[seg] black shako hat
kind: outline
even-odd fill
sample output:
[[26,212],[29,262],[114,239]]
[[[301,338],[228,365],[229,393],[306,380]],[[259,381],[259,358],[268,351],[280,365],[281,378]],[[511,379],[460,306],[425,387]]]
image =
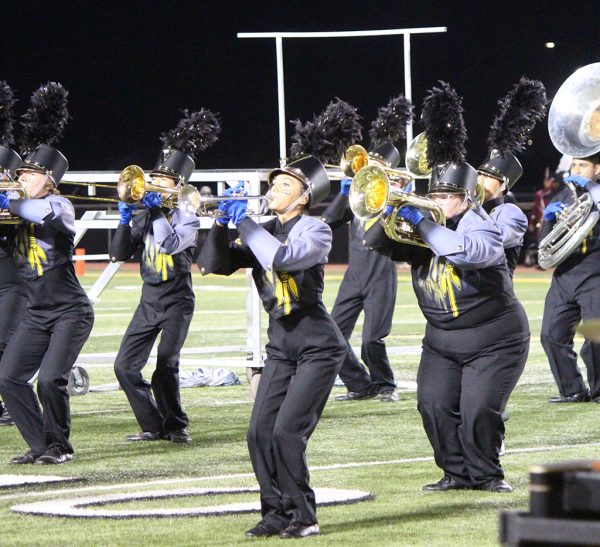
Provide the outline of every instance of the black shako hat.
[[7,175],[10,179],[14,179],[16,169],[22,164],[22,160],[19,154],[9,147],[0,145],[0,173]]
[[316,157],[308,155],[295,159],[289,162],[283,167],[272,170],[267,177],[268,184],[271,186],[274,178],[280,174],[288,174],[300,180],[309,191],[309,205],[312,206],[322,201],[329,195],[330,189],[330,182],[325,167]]
[[29,169],[47,174],[55,186],[57,186],[68,169],[69,165],[67,160],[63,154],[58,150],[46,144],[40,144],[34,151],[27,156],[20,167],[16,171],[16,176],[20,175],[23,171]]
[[516,156],[509,152],[502,154],[496,150],[492,150],[488,159],[483,164],[478,167],[478,172],[490,176],[499,180],[505,184],[508,191],[519,179],[523,173],[523,168]]
[[443,192],[454,193],[467,193],[474,197],[478,174],[476,170],[469,164],[465,163],[449,163],[433,167],[428,188],[429,193]]
[[191,157],[182,151],[171,148],[168,148],[161,151],[160,155],[154,168],[149,176],[166,176],[174,178],[177,182],[186,183],[195,168],[195,162]]
[[369,156],[379,162],[383,163],[386,167],[395,168],[400,164],[401,158],[401,154],[397,147],[389,140],[378,143],[378,145],[368,152]]

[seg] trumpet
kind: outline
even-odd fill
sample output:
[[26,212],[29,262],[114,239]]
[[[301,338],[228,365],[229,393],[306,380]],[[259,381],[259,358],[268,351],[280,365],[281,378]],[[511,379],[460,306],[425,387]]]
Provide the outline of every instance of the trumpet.
[[[384,169],[376,166],[368,166],[361,169],[353,179],[350,189],[349,200],[350,206],[355,216],[363,220],[370,220],[378,216],[387,236],[395,241],[424,247],[428,246],[416,232],[412,224],[398,214],[401,207],[407,205],[430,211],[434,221],[441,225],[445,225],[445,216],[441,207],[431,199],[400,191],[391,188],[391,182]],[[391,214],[387,216],[381,215],[389,205],[393,207]]]
[[252,209],[247,210],[247,216],[261,216],[267,213],[267,196],[257,195],[251,196],[224,196],[218,197],[212,196],[210,197],[198,196],[199,202],[195,212],[197,216],[204,217],[218,218],[227,215],[218,209],[219,205],[222,201],[258,200],[260,201],[260,206],[256,211]]
[[[28,195],[23,185],[19,182],[13,180],[5,174],[5,178],[0,180],[0,192],[14,192],[18,195],[19,199],[28,199]],[[0,224],[19,224],[22,220],[21,218],[13,215],[7,210],[0,210]]]

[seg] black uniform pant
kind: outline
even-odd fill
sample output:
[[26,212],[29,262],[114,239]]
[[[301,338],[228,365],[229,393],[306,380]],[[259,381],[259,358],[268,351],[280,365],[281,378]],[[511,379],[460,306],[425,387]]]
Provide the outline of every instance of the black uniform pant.
[[15,290],[14,285],[5,289],[0,289],[0,360],[12,335],[16,330],[24,316],[28,304],[28,300],[24,293],[19,290]]
[[[395,263],[391,261],[375,270],[367,268],[363,270],[351,264],[346,271],[333,307],[331,315],[347,342],[347,353],[339,375],[349,391],[360,392],[366,391],[374,387],[379,392],[395,389],[396,385],[383,338],[388,336],[391,330],[396,297],[397,279]],[[364,322],[362,332],[361,358],[368,368],[368,373],[352,349],[349,340],[360,314],[364,309]]]
[[[142,298],[122,341],[114,366],[116,376],[129,401],[137,421],[142,431],[157,433],[169,433],[189,426],[189,420],[181,405],[179,382],[179,362],[180,352],[187,336],[194,309],[193,299],[173,299],[169,301],[149,303]],[[159,343],[156,368],[149,383],[142,377],[142,370],[146,365],[154,343],[162,330],[161,339]]]
[[427,325],[417,379],[417,400],[424,427],[434,451],[435,462],[448,475],[462,485],[474,486],[496,478],[503,478],[504,474],[498,457],[504,434],[503,410],[523,370],[528,354],[530,336],[524,310],[519,304],[497,318],[482,325],[464,329],[447,331]]
[[[589,275],[578,275],[572,271],[561,274],[554,273],[551,285],[546,297],[542,325],[541,342],[549,361],[551,370],[561,395],[569,396],[585,390],[586,386],[577,364],[577,355],[574,349],[574,329],[581,320],[597,319],[600,315],[600,273]],[[581,348],[581,356],[587,368],[587,376],[591,397],[600,397],[600,344],[585,340]]]
[[307,443],[319,420],[342,362],[346,348],[343,338],[321,303],[282,319],[270,319],[268,333],[267,356],[256,396],[247,436],[248,446],[254,471],[260,487],[261,507],[263,519],[278,527],[293,521],[303,525],[317,524],[315,496],[309,485],[309,473],[305,457]]
[[[17,427],[32,451],[39,454],[52,445],[56,445],[65,452],[74,452],[70,440],[70,410],[67,386],[72,367],[92,329],[94,317],[91,305],[85,305],[62,313],[58,317],[41,319],[28,311],[7,346],[0,364],[0,392],[5,400]],[[39,370],[36,397],[31,380]]]

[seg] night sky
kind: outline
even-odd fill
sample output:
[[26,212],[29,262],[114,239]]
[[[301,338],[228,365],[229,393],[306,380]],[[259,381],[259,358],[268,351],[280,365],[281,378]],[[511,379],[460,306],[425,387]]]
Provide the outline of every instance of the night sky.
[[[45,81],[59,81],[69,90],[71,121],[58,147],[67,155],[72,170],[119,170],[132,162],[151,170],[158,154],[160,133],[173,127],[179,119],[179,109],[204,107],[220,113],[223,131],[219,143],[202,154],[196,166],[201,169],[275,167],[278,156],[275,40],[242,40],[235,37],[238,32],[283,31],[324,31],[446,26],[448,33],[416,36],[412,39],[413,100],[419,113],[423,94],[440,79],[450,82],[462,96],[468,133],[468,161],[477,166],[483,158],[488,129],[496,112],[496,103],[522,75],[544,81],[550,99],[561,84],[577,67],[599,60],[600,7],[597,1],[427,1],[215,2],[191,1],[51,2],[1,1],[1,77],[18,92],[17,113],[25,111],[30,93]],[[284,40],[284,51],[287,119],[309,119],[337,95],[357,107],[364,120],[365,134],[379,107],[403,90],[403,55],[402,36],[374,38]],[[515,190],[524,192],[539,185],[545,165],[556,167],[560,154],[551,147],[545,121],[534,131],[532,147],[521,156],[526,174]],[[551,50],[544,47],[546,41],[555,41],[558,47]]]

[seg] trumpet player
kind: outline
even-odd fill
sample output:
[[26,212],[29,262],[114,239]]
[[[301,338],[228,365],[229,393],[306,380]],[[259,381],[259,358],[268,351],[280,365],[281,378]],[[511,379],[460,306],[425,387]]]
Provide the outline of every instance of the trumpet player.
[[[16,173],[28,197],[0,196],[0,209],[8,209],[23,220],[17,227],[13,247],[15,270],[22,281],[29,299],[29,306],[18,329],[11,338],[0,362],[0,392],[7,404],[16,425],[29,447],[25,454],[12,458],[11,464],[63,464],[74,460],[74,449],[70,439],[70,410],[67,386],[71,369],[92,329],[94,313],[86,294],[76,278],[72,261],[74,245],[74,208],[70,201],[59,195],[57,187],[68,167],[68,162],[61,152],[46,143],[55,141],[61,134],[68,118],[66,106],[67,91],[59,84],[50,82],[34,92],[28,111],[24,114],[25,142],[30,151]],[[30,381],[37,372],[37,398]]]
[[[202,272],[228,275],[243,267],[252,268],[254,281],[269,317],[267,356],[255,400],[247,437],[249,452],[260,490],[262,520],[246,532],[247,537],[279,536],[285,538],[300,538],[319,534],[314,491],[310,488],[305,453],[307,443],[318,422],[347,350],[344,338],[324,307],[322,300],[324,268],[331,246],[331,229],[323,222],[305,214],[309,206],[319,202],[330,193],[326,169],[313,156],[305,156],[269,174],[268,207],[278,218],[261,225],[246,216],[245,201],[225,201],[227,217],[216,219],[198,260]],[[229,220],[236,225],[241,237],[241,243],[229,243],[229,231],[226,227]]]
[[529,330],[524,310],[514,294],[504,254],[501,233],[484,210],[475,206],[474,194],[477,182],[477,171],[464,161],[464,142],[466,138],[459,96],[447,83],[442,83],[428,93],[423,105],[423,118],[428,145],[427,154],[432,171],[428,195],[442,210],[446,218],[445,227],[428,219],[425,213],[410,205],[402,206],[397,214],[410,223],[427,247],[397,243],[385,238],[381,224],[376,224],[365,236],[365,242],[396,260],[411,262],[413,289],[427,322],[417,377],[417,406],[434,453],[435,461],[444,474],[439,481],[425,485],[422,490],[434,492],[464,489],[476,489],[499,493],[511,492],[512,488],[505,479],[499,456],[504,430],[501,413],[524,367],[529,347]]
[[[541,342],[548,359],[552,373],[559,390],[559,395],[549,399],[549,403],[577,403],[591,401],[600,403],[600,344],[585,339],[580,352],[587,371],[587,386],[577,364],[577,355],[574,349],[574,329],[579,322],[600,317],[600,225],[596,224],[592,230],[582,242],[553,272],[551,284],[545,299],[541,333]],[[596,181],[600,174],[600,152],[590,156],[573,158],[569,176],[565,180],[575,186],[578,195],[589,191],[597,209],[600,198],[600,186]],[[541,238],[545,237],[550,232],[562,209],[574,203],[574,196],[566,184],[545,207]]]
[[[181,404],[179,384],[179,356],[187,335],[195,304],[191,275],[191,270],[200,222],[196,214],[179,209],[167,209],[161,206],[171,194],[147,192],[143,199],[144,209],[133,216],[134,207],[123,202],[119,203],[120,221],[110,249],[111,261],[128,260],[138,248],[142,247],[140,269],[143,282],[141,299],[123,339],[114,364],[115,375],[127,397],[141,431],[126,437],[129,442],[167,440],[176,443],[190,443],[189,420]],[[151,175],[154,185],[171,189],[186,182],[195,168],[194,154],[216,141],[220,128],[217,117],[208,110],[190,113],[186,111],[176,128],[163,136],[164,148]],[[156,365],[150,383],[141,375],[155,341],[162,331]]]

